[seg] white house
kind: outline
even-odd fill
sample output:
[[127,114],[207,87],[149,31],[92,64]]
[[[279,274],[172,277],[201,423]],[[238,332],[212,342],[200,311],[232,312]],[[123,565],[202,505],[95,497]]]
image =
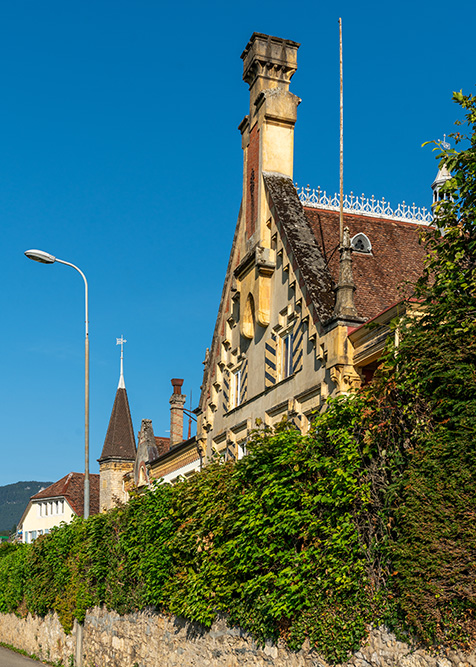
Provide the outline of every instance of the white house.
[[[84,516],[84,473],[71,472],[63,478],[32,496],[18,526],[17,534],[23,543],[31,543],[38,537],[49,532],[53,528],[63,522],[68,523],[76,516]],[[90,515],[98,513],[99,507],[99,474],[90,474]]]

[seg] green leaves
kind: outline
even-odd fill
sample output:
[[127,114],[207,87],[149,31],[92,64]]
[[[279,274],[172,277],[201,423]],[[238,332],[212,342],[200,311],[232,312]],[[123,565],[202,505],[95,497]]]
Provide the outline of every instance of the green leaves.
[[399,345],[389,344],[373,383],[354,396],[330,401],[325,412],[317,415],[311,432],[304,437],[289,424],[255,431],[247,445],[248,455],[236,463],[211,463],[202,473],[174,487],[159,485],[114,511],[56,529],[30,546],[0,547],[0,612],[29,610],[40,615],[56,609],[66,630],[71,629],[74,618],[82,619],[88,606],[105,605],[122,613],[151,606],[210,626],[218,612],[248,631],[259,641],[282,638],[295,650],[306,640],[331,662],[342,662],[365,638],[368,624],[385,622],[398,630],[406,630],[427,644],[472,647],[476,645],[476,374],[476,98],[457,93],[454,98],[465,110],[469,133],[464,151],[438,149],[440,159],[453,173],[444,187],[450,198],[438,205],[438,227],[425,230],[422,240],[429,254],[406,318],[393,324],[399,330]]

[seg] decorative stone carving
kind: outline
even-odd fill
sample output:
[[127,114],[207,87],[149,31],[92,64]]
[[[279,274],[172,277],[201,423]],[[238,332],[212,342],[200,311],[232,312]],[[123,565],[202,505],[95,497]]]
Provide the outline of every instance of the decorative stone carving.
[[334,366],[330,369],[330,376],[332,381],[336,386],[338,394],[344,394],[349,393],[359,388],[362,382],[361,378],[352,365],[339,365],[341,364]]

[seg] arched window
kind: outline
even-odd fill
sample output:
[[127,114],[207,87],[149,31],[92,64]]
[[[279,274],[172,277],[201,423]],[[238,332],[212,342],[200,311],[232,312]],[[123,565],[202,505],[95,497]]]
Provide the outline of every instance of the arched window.
[[370,254],[372,250],[372,246],[370,241],[368,237],[363,233],[359,233],[351,239],[351,245],[354,251],[364,253]]

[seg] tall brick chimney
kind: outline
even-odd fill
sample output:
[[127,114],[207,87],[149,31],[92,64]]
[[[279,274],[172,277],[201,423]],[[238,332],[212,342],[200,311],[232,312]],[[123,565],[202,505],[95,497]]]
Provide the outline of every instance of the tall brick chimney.
[[183,379],[173,378],[171,381],[173,388],[173,392],[169,401],[171,406],[170,437],[170,445],[172,446],[183,441],[183,412],[186,399],[186,396],[181,393],[181,389],[184,381]]

